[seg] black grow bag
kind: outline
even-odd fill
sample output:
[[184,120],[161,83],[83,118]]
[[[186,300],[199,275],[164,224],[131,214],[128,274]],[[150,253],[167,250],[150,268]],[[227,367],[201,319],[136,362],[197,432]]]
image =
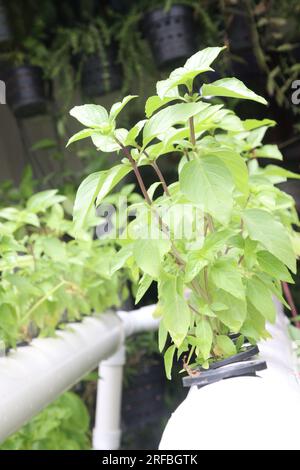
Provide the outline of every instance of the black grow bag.
[[6,93],[7,103],[18,118],[25,118],[37,115],[42,114],[46,111],[47,104],[45,84],[43,77],[43,72],[41,68],[29,65],[25,65],[11,68],[5,73]]
[[90,97],[98,97],[110,92],[120,89],[122,85],[122,70],[121,66],[117,61],[117,50],[115,46],[110,46],[105,52],[105,60],[98,54],[91,55],[84,60],[82,66],[81,79],[82,91],[85,96]]
[[165,407],[164,398],[166,387],[166,382],[163,363],[160,358],[155,357],[154,360],[147,358],[147,362],[141,363],[138,367],[137,373],[132,379],[130,385],[124,388],[122,402],[122,426],[125,431],[134,431],[145,428],[149,424],[159,421],[165,414]]
[[10,26],[8,20],[7,13],[2,1],[0,1],[0,46],[1,48],[5,47],[11,42],[12,36]]
[[197,46],[195,36],[195,26],[193,18],[193,11],[191,7],[180,5],[174,5],[170,10],[166,11],[162,8],[155,9],[145,14],[143,21],[143,31],[149,43],[156,63],[158,67],[162,67],[170,65],[181,64],[183,59],[186,59],[196,52]]

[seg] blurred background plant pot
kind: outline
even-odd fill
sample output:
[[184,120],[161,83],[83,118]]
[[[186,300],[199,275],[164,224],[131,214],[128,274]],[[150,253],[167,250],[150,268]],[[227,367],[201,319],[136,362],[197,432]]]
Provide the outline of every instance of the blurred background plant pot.
[[164,414],[165,410],[164,396],[166,387],[166,382],[162,360],[158,354],[154,354],[143,359],[141,363],[137,364],[137,368],[134,372],[124,390],[122,408],[122,418],[124,430],[129,431],[136,431],[162,418]]
[[287,144],[289,145],[282,145],[282,151],[284,155],[285,163],[288,167],[294,171],[299,171],[300,148],[300,137],[298,134],[297,138],[292,138],[294,139]]
[[8,19],[6,10],[4,5],[2,1],[0,1],[0,47],[1,49],[6,48],[9,43],[10,43],[12,39],[12,35],[9,22]]
[[47,107],[46,88],[43,78],[43,70],[39,67],[28,65],[23,65],[8,69],[5,75],[7,102],[16,116],[19,118],[26,118],[45,113]]
[[255,55],[251,49],[239,50],[232,47],[230,49],[232,53],[231,59],[232,59],[231,63],[232,73],[237,76],[240,80],[247,82],[247,84],[251,83],[255,83],[260,80],[263,75],[261,70],[259,68]]
[[245,10],[242,2],[239,4],[232,8],[228,7],[227,16],[228,16],[227,31],[228,36],[230,43],[231,48],[238,50],[244,50],[251,49],[251,45],[252,41],[251,32],[248,16]]
[[[244,6],[244,2],[242,1],[234,8],[230,9],[227,13],[227,25],[226,29],[230,47],[231,59],[231,73],[260,95],[264,95],[266,79],[262,71],[259,66],[254,50],[250,24],[250,19]],[[253,101],[245,103],[243,102],[238,103],[237,107],[240,117],[245,118],[250,118],[255,115],[259,118],[263,119],[266,115],[265,107]]]
[[82,91],[85,96],[90,97],[98,97],[110,92],[120,89],[122,86],[122,70],[121,66],[117,61],[117,48],[112,44],[107,50],[105,59],[98,54],[93,54],[83,61],[82,68],[81,79]]
[[295,199],[297,211],[300,213],[300,188],[299,181],[292,180],[284,183],[279,184],[280,189],[284,191],[290,195]]
[[155,9],[145,14],[143,21],[143,31],[149,43],[156,63],[159,68],[180,63],[196,52],[197,48],[195,37],[195,26],[193,18],[193,11],[191,7],[183,5],[175,5],[167,11],[162,8]]
[[226,32],[228,37],[232,62],[232,73],[249,85],[257,80],[262,73],[259,67],[254,51],[251,27],[251,20],[247,12],[245,2],[241,0],[237,5],[227,7],[226,15],[227,19],[226,26]]
[[133,4],[134,3],[133,0],[108,0],[108,4],[111,9],[117,12],[124,13],[128,11]]

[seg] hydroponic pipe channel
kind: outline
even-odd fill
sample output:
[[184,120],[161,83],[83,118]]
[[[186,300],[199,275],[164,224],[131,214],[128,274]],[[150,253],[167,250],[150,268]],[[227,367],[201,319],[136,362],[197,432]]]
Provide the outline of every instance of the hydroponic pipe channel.
[[16,431],[42,409],[77,382],[85,375],[97,366],[99,362],[113,354],[122,344],[124,337],[124,330],[122,322],[116,314],[107,312],[98,316],[85,318],[81,323],[70,324],[67,330],[58,332],[56,338],[37,338],[29,345],[10,352],[7,357],[0,358],[0,442]]
[[[123,368],[126,362],[125,345],[124,342],[113,355],[99,364],[99,377],[97,391],[97,400],[95,422],[95,426],[93,432],[93,448],[96,450],[116,450],[120,448],[121,434],[121,408],[122,398]],[[123,323],[125,336],[130,336],[145,331],[157,330],[159,321],[152,316],[157,305],[150,305],[130,312],[119,311],[118,314]]]

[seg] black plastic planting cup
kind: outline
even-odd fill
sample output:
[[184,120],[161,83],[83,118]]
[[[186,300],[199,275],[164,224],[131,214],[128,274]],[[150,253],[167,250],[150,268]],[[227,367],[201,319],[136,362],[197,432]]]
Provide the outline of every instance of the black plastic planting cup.
[[32,117],[36,115],[42,114],[46,111],[47,103],[45,85],[43,78],[43,72],[41,68],[29,65],[25,65],[17,67],[11,68],[5,73],[6,93],[7,102],[16,116],[19,118],[23,118]]
[[265,361],[259,360],[254,360],[252,361],[246,361],[206,371],[202,372],[199,376],[188,376],[183,378],[183,386],[186,387],[196,386],[199,388],[224,380],[231,378],[244,377],[260,377],[255,374],[258,372],[267,369],[267,365]]
[[0,1],[0,46],[1,48],[5,47],[11,42],[12,36],[10,27],[7,15],[7,13],[2,1]]
[[195,53],[197,48],[195,36],[195,26],[193,18],[193,11],[190,7],[182,5],[174,5],[170,10],[166,11],[162,8],[153,10],[145,14],[143,21],[143,32],[149,43],[156,63],[159,68],[180,63]]
[[241,352],[228,358],[216,362],[210,365],[210,369],[206,370],[200,367],[195,370],[195,374],[192,376],[187,376],[182,379],[184,387],[190,387],[195,385],[199,388],[225,379],[237,377],[250,376],[257,377],[256,372],[264,370],[267,368],[266,362],[261,360],[255,360],[252,358],[259,353],[258,347],[249,345]]
[[117,61],[117,51],[116,47],[112,46],[107,49],[105,60],[102,59],[100,55],[96,54],[90,56],[85,59],[82,66],[82,70],[81,81],[83,94],[88,97],[96,97],[101,96],[112,91],[120,89],[122,85],[122,70],[121,66]]

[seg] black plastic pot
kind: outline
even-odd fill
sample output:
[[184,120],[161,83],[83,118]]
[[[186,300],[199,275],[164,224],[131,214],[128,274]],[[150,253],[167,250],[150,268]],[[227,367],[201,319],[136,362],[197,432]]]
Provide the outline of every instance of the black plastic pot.
[[[300,135],[298,134],[291,133],[285,140],[281,140],[282,144],[280,146],[282,152],[284,157],[283,163],[284,167],[290,170],[295,172],[299,172],[300,150]],[[291,119],[292,125],[295,118],[293,115]],[[298,182],[295,183],[299,186]],[[284,120],[286,117],[284,114]]]
[[46,111],[47,104],[45,83],[43,79],[43,72],[41,68],[29,65],[24,65],[17,67],[11,68],[5,73],[6,93],[7,102],[16,116],[19,118],[25,118],[37,115],[42,114]]
[[292,54],[294,58],[295,64],[300,63],[300,46],[298,45],[296,46],[295,46],[292,52]]
[[108,0],[108,4],[111,9],[120,13],[125,13],[133,6],[134,2],[134,0]]
[[12,35],[7,15],[7,13],[2,1],[0,1],[0,48],[4,48],[10,43],[12,39]]
[[106,57],[104,61],[99,55],[95,54],[88,57],[84,60],[82,67],[81,82],[83,94],[88,97],[98,97],[110,92],[121,88],[122,84],[122,70],[121,66],[117,61],[117,51],[115,46],[111,46],[106,52]]
[[[280,189],[292,196],[294,199],[296,204],[296,208],[299,214],[300,212],[300,193],[299,182],[295,180],[290,180],[283,183],[279,184]],[[297,168],[292,168],[292,170],[296,170],[297,172]],[[299,158],[300,156],[300,151],[299,153]]]
[[183,386],[186,387],[196,386],[200,388],[219,381],[222,380],[235,377],[250,376],[257,377],[256,372],[264,370],[267,368],[266,362],[261,360],[253,360],[252,358],[260,352],[257,346],[247,346],[245,350],[229,358],[213,363],[208,370],[201,368],[195,369],[193,375],[190,375],[183,378]]
[[250,23],[243,0],[240,0],[236,7],[231,9],[231,11],[227,12],[228,17],[227,32],[228,38],[230,43],[230,47],[236,51],[243,50],[251,48],[252,41],[251,32],[251,28]]
[[123,426],[125,430],[135,431],[141,429],[150,424],[161,419],[165,413],[165,406],[164,399],[166,383],[163,365],[160,358],[156,357],[152,359],[147,358],[147,363],[145,362],[138,366],[137,375],[133,377],[129,386],[124,389],[122,403],[122,418]]
[[229,40],[230,50],[232,54],[232,71],[234,75],[243,80],[248,79],[253,81],[253,77],[261,74],[261,72],[257,60],[253,51],[253,42],[251,30],[251,23],[249,18],[247,12],[244,0],[240,0],[235,7],[230,9],[227,13],[228,20],[227,23],[227,36]]
[[157,66],[161,68],[171,65],[181,64],[183,59],[186,59],[196,52],[197,49],[195,27],[192,8],[184,5],[174,5],[170,10],[166,11],[162,8],[155,9],[145,14],[143,21],[143,31],[150,45]]
[[252,49],[236,50],[233,48],[231,48],[232,55],[231,60],[232,73],[238,78],[246,82],[252,82],[256,80],[260,81],[263,77],[263,73],[259,67],[257,60]]

